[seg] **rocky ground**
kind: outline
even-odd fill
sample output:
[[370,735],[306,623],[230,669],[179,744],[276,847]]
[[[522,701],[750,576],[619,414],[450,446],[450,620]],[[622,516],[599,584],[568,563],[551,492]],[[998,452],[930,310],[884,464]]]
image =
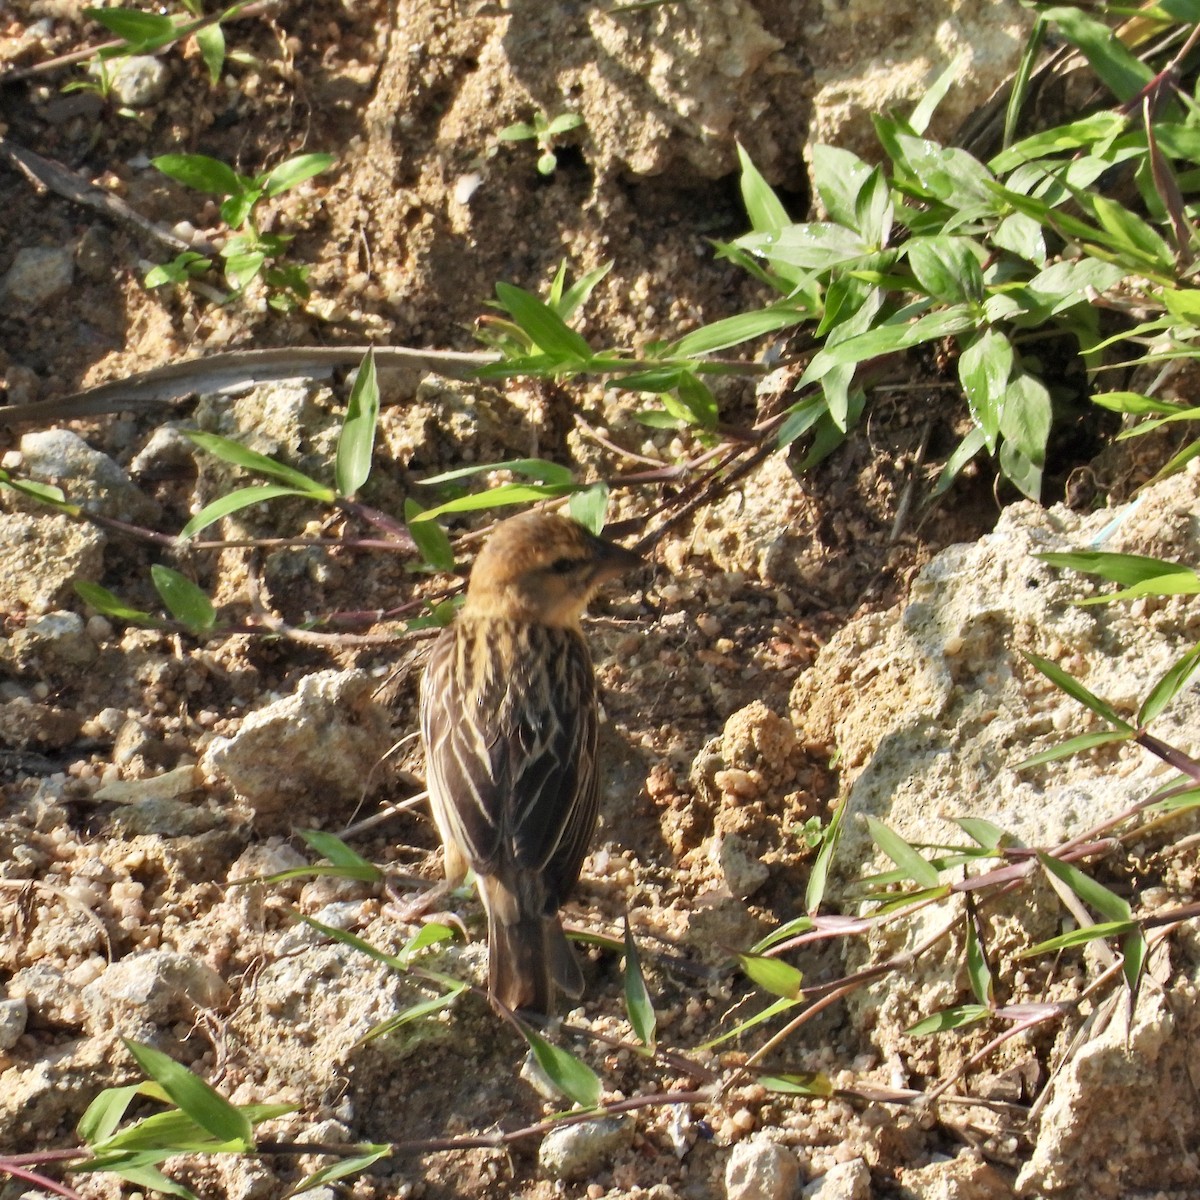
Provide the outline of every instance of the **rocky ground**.
[[[858,938],[812,942],[785,955],[816,986],[872,963],[901,963],[780,1040],[764,1062],[773,1072],[824,1072],[837,1092],[824,1100],[781,1095],[737,1069],[787,1018],[708,1046],[768,1003],[734,967],[733,954],[804,910],[814,830],[843,796],[851,811],[826,908],[852,913],[851,883],[880,868],[863,817],[878,817],[914,843],[963,842],[950,817],[986,816],[1027,846],[1059,846],[1141,798],[1164,777],[1136,747],[1103,748],[1071,765],[1016,772],[1016,762],[1088,726],[1085,712],[1029,667],[1022,649],[1052,657],[1125,713],[1197,636],[1189,598],[1082,610],[1071,603],[1093,585],[1031,557],[1104,539],[1105,549],[1196,561],[1196,475],[1160,484],[1134,507],[1088,513],[1018,504],[970,474],[943,505],[922,505],[962,416],[937,362],[914,361],[880,393],[869,429],[808,475],[777,454],[660,539],[643,574],[599,598],[588,625],[606,705],[601,828],[567,918],[582,931],[619,937],[626,918],[643,955],[664,1053],[652,1060],[632,1051],[617,954],[590,950],[587,993],[558,1036],[600,1072],[609,1102],[726,1086],[720,1094],[498,1146],[400,1152],[345,1187],[353,1197],[834,1197],[1192,1196],[1199,1180],[1191,1041],[1197,1031],[1195,923],[1172,928],[1156,946],[1132,1021],[1100,949],[1021,961],[1019,951],[1063,928],[1062,903],[1045,882],[994,900],[983,916],[1002,1004],[1061,1004],[1059,1018],[989,1051],[998,1023],[926,1039],[904,1033],[918,1018],[966,999],[961,895]],[[292,1101],[298,1112],[262,1127],[275,1142],[408,1142],[511,1132],[561,1109],[524,1066],[524,1045],[474,994],[383,1039],[362,1040],[375,1025],[430,994],[429,985],[296,923],[297,911],[396,953],[417,930],[379,884],[322,877],[233,886],[315,861],[296,829],[339,830],[378,814],[348,840],[402,889],[438,875],[436,836],[421,808],[390,813],[420,789],[414,694],[427,633],[404,633],[394,611],[448,586],[405,554],[359,544],[377,532],[342,514],[290,498],[242,511],[219,531],[233,545],[177,551],[144,532],[174,533],[235,476],[180,436],[180,426],[222,432],[326,479],[349,382],[339,373],[73,419],[12,423],[2,465],[60,485],[104,521],[85,522],[0,492],[0,746],[0,994],[0,1154],[74,1146],[77,1119],[100,1089],[139,1078],[121,1037],[160,1047],[238,1103]],[[738,139],[800,216],[806,209],[804,151],[814,138],[869,149],[869,112],[910,101],[964,48],[970,55],[940,117],[948,134],[1012,71],[1029,16],[1018,4],[658,5],[621,14],[590,5],[267,4],[226,26],[231,59],[213,87],[192,47],[168,52],[142,94],[60,91],[80,69],[32,69],[101,35],[72,0],[23,0],[0,12],[0,294],[0,362],[8,405],[45,401],[190,357],[251,348],[365,345],[465,350],[497,279],[542,290],[564,257],[575,274],[614,261],[579,325],[594,346],[638,347],[761,302],[760,287],[711,248],[746,228],[734,177]],[[397,514],[430,473],[538,454],[600,479],[685,460],[703,449],[690,435],[645,429],[631,417],[642,401],[589,383],[492,385],[412,370],[389,372],[368,503]],[[208,153],[252,175],[295,153],[333,152],[338,165],[270,206],[270,228],[297,234],[291,255],[312,267],[310,305],[278,314],[258,289],[224,307],[200,291],[144,289],[143,269],[173,255],[127,220],[46,191],[14,166],[7,146],[49,157],[184,239],[220,234],[215,202],[164,179],[147,161],[162,152]],[[1185,816],[1108,850],[1094,870],[1143,913],[1171,909],[1196,895],[1193,830]],[[135,608],[161,611],[148,567],[171,564],[212,596],[222,626],[208,637],[138,627],[84,606],[73,582],[99,582]],[[283,1155],[172,1159],[166,1170],[204,1196],[278,1197],[326,1159]],[[543,177],[532,145],[497,141],[505,124],[570,109],[584,117]],[[477,983],[482,967],[478,904],[452,901],[471,937],[418,962]],[[612,520],[653,530],[663,489],[614,489]],[[1185,694],[1155,731],[1187,748],[1199,714]],[[722,415],[744,425],[772,396],[731,383]],[[71,1177],[85,1197],[129,1195],[112,1176]],[[1087,457],[1077,442],[1052,467],[1058,490]],[[1092,472],[1126,495],[1131,466]],[[453,527],[464,563],[475,545],[465,524]],[[914,1096],[950,1084],[936,1107]]]

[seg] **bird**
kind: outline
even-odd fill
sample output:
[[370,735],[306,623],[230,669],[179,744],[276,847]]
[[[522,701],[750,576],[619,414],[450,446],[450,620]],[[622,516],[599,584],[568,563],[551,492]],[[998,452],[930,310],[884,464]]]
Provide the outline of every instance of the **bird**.
[[432,813],[442,841],[447,886],[457,885],[472,868],[488,922],[488,1000],[499,1010],[552,1014],[557,989],[576,999],[583,991],[582,971],[562,929],[559,910],[577,880],[595,828],[598,808],[597,741],[598,717],[593,665],[581,627],[581,614],[600,584],[645,565],[642,556],[596,535],[570,518],[533,510],[502,521],[492,531],[472,566],[463,607],[434,643],[421,683],[420,719]]

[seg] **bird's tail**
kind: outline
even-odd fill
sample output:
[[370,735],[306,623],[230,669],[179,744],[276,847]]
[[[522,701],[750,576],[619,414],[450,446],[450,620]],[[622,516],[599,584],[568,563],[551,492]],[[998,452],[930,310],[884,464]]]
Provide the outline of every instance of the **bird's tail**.
[[564,933],[558,915],[546,917],[540,909],[521,902],[515,894],[493,877],[480,881],[488,922],[489,968],[489,999],[512,1010],[527,1009],[549,1015],[553,1013],[556,987],[574,998],[582,994],[584,981],[578,961]]

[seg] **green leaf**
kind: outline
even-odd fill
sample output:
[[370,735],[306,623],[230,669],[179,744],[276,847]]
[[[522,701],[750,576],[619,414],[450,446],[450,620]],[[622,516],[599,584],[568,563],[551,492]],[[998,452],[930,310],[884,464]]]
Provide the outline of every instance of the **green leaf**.
[[1180,405],[1151,398],[1138,393],[1122,391],[1116,391],[1105,393],[1095,393],[1090,398],[1093,403],[1106,410],[1139,415],[1153,414],[1160,415],[1172,415],[1184,411]]
[[[992,207],[994,178],[985,166],[965,150],[944,146],[936,142],[902,133],[887,138],[892,144],[889,148],[896,166],[898,182],[902,173],[907,173],[924,195],[962,207],[969,199]],[[875,118],[876,128],[885,136],[880,119]]]
[[[230,196],[221,204],[219,212],[222,220],[233,230],[242,229],[255,206],[262,197],[261,190],[246,183],[245,188]],[[222,248],[221,253],[222,257],[229,260],[239,256],[239,262],[244,265],[249,261],[246,257],[245,248],[248,244],[243,236],[229,239]],[[264,256],[259,254],[260,259]]]
[[1157,717],[1185,687],[1189,685],[1200,663],[1200,645],[1197,645],[1184,655],[1164,673],[1154,686],[1140,708],[1137,719],[1138,727],[1143,728]]
[[215,624],[216,614],[210,599],[198,586],[177,571],[159,564],[153,564],[150,569],[153,583],[168,610],[175,619],[194,632],[211,630]]
[[410,519],[410,525],[434,519],[442,516],[530,502],[567,495],[578,488],[575,484],[557,485],[506,484],[481,492],[462,496],[435,507],[427,509]]
[[966,970],[974,996],[981,1006],[990,1007],[994,998],[994,986],[991,972],[979,941],[974,921],[969,916],[966,923]]
[[963,468],[986,447],[986,435],[980,427],[976,426],[970,430],[947,460],[932,493],[933,498],[939,496],[947,491]]
[[1111,706],[1097,697],[1056,664],[1033,653],[1022,651],[1023,657],[1057,686],[1077,701],[1120,730],[1128,733],[1133,731],[1133,727],[1123,720]]
[[254,451],[238,441],[202,431],[184,430],[185,436],[202,449],[218,458],[231,464],[281,481],[300,493],[306,494],[319,501],[331,503],[338,497],[333,490],[320,484],[303,473],[272,458]]
[[1047,251],[1042,225],[1027,215],[1019,212],[1009,214],[996,227],[991,240],[996,247],[1007,250],[1025,260],[1039,266],[1044,265],[1047,257]]
[[224,33],[219,22],[215,22],[196,31],[193,35],[210,78],[210,83],[215,86],[219,83],[225,60],[226,43]]
[[718,409],[716,401],[710,390],[697,375],[689,371],[683,371],[675,390],[675,395],[690,423],[705,429],[715,429],[718,419]]
[[481,464],[460,468],[429,477],[418,482],[423,486],[439,485],[486,472],[506,471],[552,485],[569,485],[573,483],[572,471],[561,465],[541,458],[529,458]]
[[983,818],[964,817],[951,819],[974,841],[985,850],[996,850],[1003,846],[1012,844],[1013,840],[1012,836],[998,826]]
[[151,164],[162,173],[181,184],[199,191],[224,196],[239,194],[243,191],[242,181],[233,169],[219,160],[203,155],[165,154],[152,159]]
[[946,303],[980,303],[985,290],[981,264],[985,256],[982,246],[968,238],[954,236],[912,237],[904,247],[909,264],[920,286],[929,295]]
[[998,330],[989,327],[984,329],[967,343],[961,351],[958,364],[958,374],[973,418],[983,433],[989,451],[995,451],[1000,431],[1001,419],[1007,387],[1013,364],[1013,348],[1007,337]]
[[126,1047],[146,1074],[160,1084],[174,1103],[198,1125],[222,1142],[239,1144],[240,1151],[246,1152],[253,1149],[252,1126],[246,1114],[229,1103],[204,1081],[160,1051],[128,1039],[123,1039]]
[[107,1140],[117,1129],[133,1099],[143,1092],[145,1085],[140,1083],[118,1087],[111,1087],[104,1090],[90,1103],[78,1123],[77,1132],[82,1140],[90,1147]]
[[419,951],[428,947],[454,941],[458,935],[455,929],[450,926],[434,921],[428,921],[411,937],[405,943],[399,954],[401,961],[408,963]]
[[970,52],[964,50],[953,62],[949,63],[925,91],[909,118],[908,125],[917,134],[924,134],[940,102],[960,78],[970,62]]
[[735,240],[735,245],[758,255],[772,265],[811,270],[823,270],[860,259],[873,250],[856,232],[841,225],[825,222],[790,225],[777,232],[747,234]]
[[176,32],[175,22],[166,16],[131,9],[117,8],[106,9],[96,8],[86,8],[82,11],[86,17],[96,21],[116,36],[136,46],[147,42],[173,38]]
[[989,161],[988,168],[998,176],[1007,175],[1024,163],[1044,158],[1056,158],[1063,153],[1109,141],[1119,135],[1128,125],[1128,118],[1119,111],[1104,110],[1083,118],[1036,133],[1013,144]]
[[[716,321],[685,336],[668,349],[671,356],[694,357],[722,350],[768,333],[800,323],[810,318],[811,314],[803,310],[786,306],[770,306]],[[623,387],[631,387],[627,380],[617,382]]]
[[1101,195],[1097,195],[1092,198],[1092,206],[1101,225],[1111,234],[1118,246],[1148,259],[1153,266],[1164,272],[1172,272],[1174,263],[1174,255],[1164,239],[1148,224],[1120,204]]
[[515,141],[535,139],[538,135],[538,130],[528,123],[517,122],[501,129],[497,135],[498,139],[502,141]]
[[1006,469],[1007,474],[1030,499],[1039,500],[1046,445],[1052,422],[1052,405],[1049,391],[1042,382],[1026,372],[1018,371],[1008,382],[1000,414],[1000,431],[1005,440],[1001,450],[1001,467],[1010,466],[1007,453],[1017,452],[1024,467],[1022,478]]
[[520,1029],[529,1044],[540,1067],[553,1084],[566,1096],[576,1104],[584,1108],[595,1108],[599,1103],[602,1090],[601,1081],[594,1071],[578,1058],[567,1051],[552,1044],[521,1022]]
[[357,372],[339,437],[335,471],[335,484],[339,497],[351,498],[369,478],[380,407],[380,399],[373,348],[367,352]]
[[782,942],[811,931],[815,927],[815,923],[810,916],[802,916],[793,919],[779,926],[761,939],[751,947],[750,954],[762,955],[770,948]]
[[917,1022],[904,1031],[908,1036],[919,1037],[965,1027],[989,1018],[992,1014],[992,1009],[986,1005],[978,1004],[964,1004],[945,1009]]
[[189,520],[178,535],[185,542],[204,529],[232,513],[259,503],[282,496],[300,496],[310,500],[315,498],[309,489],[302,490],[278,484],[267,484],[243,488],[219,498],[206,506]]
[[740,142],[736,146],[741,170],[739,182],[743,202],[753,230],[762,233],[777,232],[789,224],[790,220],[786,210],[774,191],[758,171]]
[[78,580],[73,583],[74,590],[85,602],[101,614],[137,624],[156,626],[162,623],[149,613],[131,607],[109,590],[91,581]]
[[821,906],[827,886],[829,871],[840,840],[846,811],[846,804],[843,800],[834,809],[822,839],[821,845],[807,882],[805,896],[805,909],[808,914],[814,914]]
[[1137,929],[1137,923],[1131,920],[1117,920],[1109,922],[1098,923],[1078,928],[1039,943],[1034,946],[1017,953],[1016,958],[1028,958],[1086,944],[1096,940],[1118,935]]
[[777,1094],[800,1095],[815,1098],[831,1098],[835,1093],[834,1086],[828,1076],[820,1072],[789,1072],[780,1074],[768,1074],[758,1076],[755,1082],[770,1092]]
[[1064,6],[1045,8],[1041,14],[1043,18],[1056,24],[1066,38],[1082,52],[1097,75],[1121,102],[1131,100],[1153,77],[1153,72],[1127,49],[1108,26],[1087,15],[1078,8]]
[[1190,568],[1153,557],[1094,551],[1073,552],[1044,552],[1034,556],[1051,565],[1097,575],[1114,583],[1129,586],[1181,573],[1196,574]]
[[225,257],[225,278],[228,285],[234,292],[240,292],[259,275],[266,261],[266,253],[256,250]]
[[268,197],[272,198],[288,190],[329,169],[336,161],[336,156],[326,153],[311,153],[293,157],[279,164],[257,181]]
[[426,509],[412,498],[405,498],[404,513],[408,529],[425,563],[438,571],[453,572],[456,566],[454,551],[445,529],[435,521],[416,520]]
[[1129,740],[1136,731],[1129,730],[1109,730],[1092,732],[1074,737],[1056,746],[1027,758],[1015,765],[1015,770],[1023,770],[1053,762],[1100,746]]
[[1136,928],[1123,935],[1120,943],[1123,959],[1122,970],[1131,995],[1136,998],[1149,951],[1147,942],[1140,928]]
[[550,120],[546,127],[545,133],[553,137],[570,131],[583,125],[585,120],[580,114],[573,112],[564,112]]
[[569,322],[580,307],[585,303],[601,280],[612,270],[615,260],[610,260],[581,276],[560,298],[553,301],[552,307],[564,322]]
[[801,986],[803,976],[800,971],[779,959],[753,954],[739,954],[737,958],[741,969],[753,983],[774,995],[793,1002],[803,997]]
[[571,494],[568,503],[568,509],[572,518],[597,536],[602,532],[606,521],[609,495],[609,485],[601,480]]
[[400,1012],[378,1023],[359,1039],[356,1045],[360,1046],[380,1038],[388,1036],[404,1026],[433,1015],[449,1007],[469,987],[466,983],[450,980],[444,977],[436,976],[449,987],[446,992],[432,998],[412,1004]]
[[384,878],[384,872],[355,852],[341,839],[331,833],[315,830],[299,830],[300,835],[309,847],[343,872],[345,877],[370,882],[378,882]]
[[1037,857],[1044,870],[1062,882],[1089,907],[1110,921],[1121,922],[1131,920],[1131,909],[1126,901],[1071,864],[1039,851]]
[[398,971],[403,972],[407,970],[408,964],[403,958],[381,950],[354,934],[323,923],[302,913],[293,913],[296,919],[332,940],[348,946],[364,954],[371,959]]
[[394,1148],[390,1143],[382,1144],[368,1144],[356,1148],[361,1152],[351,1156],[338,1159],[308,1176],[298,1185],[286,1194],[290,1196],[297,1195],[365,1171],[381,1159],[388,1157],[394,1153]]
[[832,145],[818,144],[812,148],[812,182],[826,211],[835,222],[850,229],[858,229],[856,201],[873,172],[872,168],[852,152]]
[[569,327],[556,312],[525,290],[505,282],[496,282],[495,289],[500,303],[522,330],[530,337],[537,348],[544,353],[577,363],[587,362],[593,357],[591,349],[585,339]]
[[656,1038],[656,1017],[652,1001],[647,987],[633,936],[626,921],[624,936],[625,952],[624,987],[626,1008],[632,1029],[644,1046],[653,1049]]
[[936,889],[939,885],[939,874],[936,868],[898,834],[873,817],[867,817],[867,823],[872,838],[880,849],[910,878],[923,888]]

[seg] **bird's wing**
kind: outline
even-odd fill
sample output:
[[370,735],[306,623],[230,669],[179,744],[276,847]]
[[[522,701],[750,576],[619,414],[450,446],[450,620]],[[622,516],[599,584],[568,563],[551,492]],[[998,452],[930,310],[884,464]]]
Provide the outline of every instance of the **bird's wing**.
[[469,634],[466,627],[445,632],[435,645],[422,684],[422,726],[427,748],[429,790],[440,828],[449,833],[478,874],[506,873],[512,869],[546,873],[547,908],[556,908],[576,878],[594,826],[596,810],[595,761],[596,715],[591,661],[581,635],[573,631],[540,627],[511,629],[506,653],[489,656],[466,643],[465,638],[485,636],[482,629]]

